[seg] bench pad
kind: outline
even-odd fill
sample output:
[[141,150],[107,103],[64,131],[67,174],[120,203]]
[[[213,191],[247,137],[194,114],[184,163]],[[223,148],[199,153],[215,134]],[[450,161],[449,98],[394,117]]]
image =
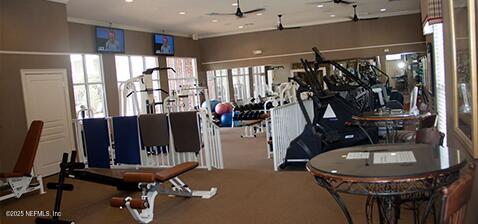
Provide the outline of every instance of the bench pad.
[[150,172],[148,171],[144,172],[138,171],[140,172],[127,172],[123,174],[123,179],[125,182],[136,183],[152,183],[157,181],[162,182],[168,181],[170,179],[180,175],[191,170],[195,168],[199,165],[198,162],[185,162],[170,168],[164,169],[160,171],[156,172]]
[[198,162],[185,162],[170,168],[162,170],[156,173],[156,180],[163,182],[180,175],[186,172],[195,168],[199,165]]
[[128,172],[123,175],[123,179],[125,182],[136,183],[152,183],[156,181],[155,175],[154,173],[138,172]]

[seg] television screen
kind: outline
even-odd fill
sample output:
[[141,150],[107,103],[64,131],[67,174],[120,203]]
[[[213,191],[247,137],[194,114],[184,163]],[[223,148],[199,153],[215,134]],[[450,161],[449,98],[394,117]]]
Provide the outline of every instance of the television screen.
[[123,53],[124,51],[124,30],[105,27],[96,27],[96,44],[97,52],[110,53]]
[[158,34],[154,34],[154,38],[153,36],[154,42],[154,53],[158,55],[174,55],[174,40],[173,36]]

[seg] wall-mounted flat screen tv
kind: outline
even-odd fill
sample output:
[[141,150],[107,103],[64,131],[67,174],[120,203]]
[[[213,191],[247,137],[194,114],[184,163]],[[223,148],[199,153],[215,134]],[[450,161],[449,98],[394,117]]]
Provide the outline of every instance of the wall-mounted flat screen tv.
[[125,50],[124,31],[125,30],[106,27],[96,27],[96,48],[97,52],[102,53],[124,53]]
[[160,34],[154,34],[153,40],[154,42],[154,53],[157,55],[174,55],[174,40],[173,36],[166,35]]

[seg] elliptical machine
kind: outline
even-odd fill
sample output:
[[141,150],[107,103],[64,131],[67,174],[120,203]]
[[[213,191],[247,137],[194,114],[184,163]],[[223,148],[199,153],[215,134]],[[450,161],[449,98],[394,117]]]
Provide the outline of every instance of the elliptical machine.
[[[295,164],[302,165],[317,155],[334,149],[364,144],[373,144],[378,142],[378,131],[376,127],[370,127],[364,128],[351,125],[352,116],[360,114],[362,109],[350,103],[338,94],[324,89],[317,77],[319,69],[319,64],[325,61],[318,50],[314,46],[315,58],[316,56],[313,69],[307,60],[301,59],[308,82],[307,84],[300,76],[295,76],[290,79],[295,81],[298,85],[297,96],[297,100],[307,123],[302,133],[296,138],[292,140],[287,150],[285,159],[280,168],[284,169],[289,165]],[[301,97],[302,93],[307,93],[313,102],[314,108],[314,117],[312,121],[306,110]],[[349,72],[349,71],[331,60],[331,63],[343,72]],[[373,94],[370,99],[373,100]]]
[[[334,92],[340,93],[343,98],[347,100],[349,104],[353,104],[363,112],[368,111],[372,111],[379,108],[386,107],[392,109],[403,109],[403,95],[400,93],[391,89],[389,83],[389,76],[384,72],[374,65],[367,63],[359,66],[355,74],[343,67],[338,62],[325,60],[320,55],[319,51],[316,47],[312,48],[317,55],[316,61],[320,64],[330,64],[342,73],[334,75],[328,75],[324,77],[324,81],[327,85],[328,89]],[[380,80],[380,77],[385,77],[384,81]]]

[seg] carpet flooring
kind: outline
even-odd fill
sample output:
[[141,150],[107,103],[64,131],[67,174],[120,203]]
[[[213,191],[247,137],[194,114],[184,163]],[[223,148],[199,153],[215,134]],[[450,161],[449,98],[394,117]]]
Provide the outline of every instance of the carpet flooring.
[[[205,190],[213,186],[218,187],[218,192],[216,196],[207,200],[194,198],[190,199],[176,198],[161,195],[156,198],[154,223],[185,224],[225,224],[262,223],[266,224],[307,223],[346,223],[341,211],[334,201],[326,191],[315,184],[311,175],[303,171],[289,171],[273,172],[272,159],[267,159],[265,138],[262,134],[256,138],[240,139],[242,129],[223,129],[221,132],[225,169],[209,171],[196,169],[181,177],[194,189]],[[78,223],[135,223],[128,211],[110,207],[108,202],[111,197],[125,195],[112,187],[87,182],[67,179],[76,186],[74,191],[65,193],[61,211],[63,219],[74,220]],[[32,193],[21,198],[1,202],[0,224],[33,223],[34,217],[6,217],[6,211],[48,211],[52,209],[56,192],[50,190],[45,194]],[[365,198],[361,196],[344,195],[343,197],[356,223],[365,223],[364,206]],[[411,214],[403,213],[401,223],[411,223]],[[45,178],[45,182],[55,181],[57,176]]]

